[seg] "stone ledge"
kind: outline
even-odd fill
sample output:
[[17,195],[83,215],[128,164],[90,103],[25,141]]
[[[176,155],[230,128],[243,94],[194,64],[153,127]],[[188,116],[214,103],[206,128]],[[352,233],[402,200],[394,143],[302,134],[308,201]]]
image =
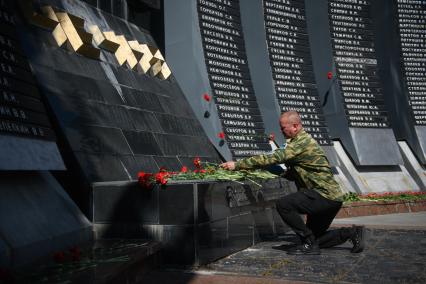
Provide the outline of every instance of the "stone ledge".
[[335,218],[346,218],[362,216],[379,215],[399,213],[406,213],[415,212],[426,211],[426,200],[418,200],[416,201],[382,201],[360,202],[353,202],[349,204],[344,204],[343,206]]

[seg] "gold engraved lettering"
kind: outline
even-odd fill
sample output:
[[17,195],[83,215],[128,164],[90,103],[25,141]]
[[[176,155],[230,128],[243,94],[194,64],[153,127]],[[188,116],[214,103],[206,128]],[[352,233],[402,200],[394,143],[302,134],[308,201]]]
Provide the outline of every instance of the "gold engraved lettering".
[[151,67],[150,61],[153,57],[151,52],[147,45],[145,44],[139,44],[138,41],[130,41],[128,42],[133,51],[134,51],[142,55],[139,59],[137,66],[137,71],[141,73],[146,74],[149,70]]
[[150,46],[148,46],[153,56],[150,61],[151,67],[150,72],[152,76],[156,76],[161,70],[164,59],[162,55],[161,54],[160,50],[154,47]]
[[42,15],[35,11],[32,1],[24,0],[19,0],[18,2],[22,12],[26,20],[30,23],[39,27],[47,29],[52,30],[56,27],[57,23],[57,22]]
[[[171,74],[171,70],[166,63],[159,49],[145,44],[140,44],[137,40],[127,41],[124,35],[117,35],[112,31],[102,32],[97,25],[90,25],[88,29],[91,32],[86,32],[84,25],[85,23],[84,19],[56,9],[50,6],[45,6],[40,9],[41,13],[37,12],[33,6],[33,2],[29,0],[18,0],[22,11],[26,19],[29,23],[52,31],[55,40],[60,47],[66,44],[67,48],[73,51],[90,58],[99,59],[100,51],[99,47],[110,52],[114,53],[117,60],[120,65],[127,63],[129,68],[144,74],[148,73],[152,76],[157,76],[163,80],[167,79]],[[93,39],[97,47],[93,47],[92,40]],[[7,84],[6,80],[0,84]]]
[[160,72],[158,73],[158,77],[163,80],[165,80],[171,75],[171,71],[168,66],[166,62],[165,61],[162,65]]
[[115,53],[117,49],[121,46],[117,43],[107,39],[97,25],[92,25],[90,26],[89,27],[89,31],[93,34],[93,38],[96,44],[101,48],[110,52]]
[[60,22],[61,26],[65,33],[68,39],[67,46],[72,50],[78,53],[91,58],[98,59],[100,54],[100,50],[92,46],[92,35],[84,30],[84,20],[80,18],[65,12],[57,12],[56,15]]
[[45,6],[41,8],[41,9],[44,15],[48,18],[55,22],[56,24],[55,28],[54,28],[52,33],[55,40],[60,47],[67,41],[67,37],[64,31],[61,26],[54,10],[51,6]]
[[115,53],[116,58],[119,64],[122,65],[126,63],[127,62],[129,68],[132,69],[137,65],[138,61],[124,36],[122,35],[117,36],[113,31],[108,31],[103,33],[106,39],[115,43],[119,44],[119,46]]

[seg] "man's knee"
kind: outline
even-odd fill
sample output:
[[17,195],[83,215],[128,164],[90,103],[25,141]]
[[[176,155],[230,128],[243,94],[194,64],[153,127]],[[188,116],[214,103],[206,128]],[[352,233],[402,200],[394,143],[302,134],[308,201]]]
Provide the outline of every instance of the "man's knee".
[[285,213],[286,212],[291,212],[296,210],[294,205],[295,205],[294,199],[292,198],[285,198],[285,197],[280,199],[276,202],[276,206],[277,210]]

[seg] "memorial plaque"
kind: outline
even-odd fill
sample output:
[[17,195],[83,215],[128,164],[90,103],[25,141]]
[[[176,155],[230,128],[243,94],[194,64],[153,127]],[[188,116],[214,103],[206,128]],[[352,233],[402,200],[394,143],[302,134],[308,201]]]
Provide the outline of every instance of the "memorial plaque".
[[330,33],[334,58],[336,65],[337,78],[343,98],[343,102],[346,116],[350,127],[371,128],[390,128],[387,111],[383,108],[383,98],[381,86],[377,70],[377,62],[374,43],[372,22],[370,18],[370,0],[355,0],[350,2],[342,0],[328,0],[328,6]]
[[22,50],[20,44],[17,40],[15,18],[16,16],[12,4],[6,4],[6,2],[0,2],[0,24],[2,27],[0,33],[0,117],[0,132],[4,134],[29,137],[34,138],[55,141],[55,136],[53,132],[43,104],[40,100],[40,96],[33,76],[30,70],[26,59],[22,54]]
[[56,137],[51,125],[39,92],[36,81],[31,71],[26,57],[23,51],[17,30],[17,25],[20,21],[19,16],[16,12],[13,1],[0,1],[0,149],[0,168],[6,170],[64,170],[64,165],[56,144]]
[[415,125],[426,125],[426,34],[425,30],[426,22],[426,1],[418,1],[396,0],[397,6],[397,14],[401,51],[402,72],[405,83],[408,90],[408,101],[411,108],[411,115],[413,116]]
[[263,0],[264,17],[268,49],[275,89],[276,97],[281,111],[296,110],[301,114],[302,120],[305,130],[313,136],[320,145],[332,145],[327,126],[323,118],[321,103],[317,91],[313,71],[305,18],[305,6],[304,1],[293,0],[285,1]]
[[[241,25],[239,6],[239,1],[209,0],[197,0],[197,6],[199,25],[209,79],[212,92],[227,144],[231,151],[233,158],[238,158],[265,153],[271,150],[265,133],[263,121],[254,94],[249,71],[247,67],[247,60],[244,43],[244,37]],[[290,52],[300,52],[294,50]]]
[[[32,89],[32,84],[8,80],[8,85],[0,83],[0,89],[9,92],[0,97],[0,128],[3,121],[14,119],[18,122],[31,120],[46,128],[46,121],[35,112],[41,107],[35,102],[42,96],[46,98],[58,126],[61,130],[64,150],[68,153],[67,158],[81,176],[85,185],[97,182],[135,180],[138,171],[153,172],[164,166],[169,171],[179,171],[188,161],[192,162],[195,157],[216,162],[220,160],[215,150],[208,140],[200,124],[150,34],[124,20],[107,14],[81,1],[47,0],[40,5],[37,1],[20,8],[27,18],[19,27],[19,33],[24,43],[23,47],[40,87],[40,93]],[[20,63],[21,54],[16,55],[12,61],[9,52],[13,52],[14,41],[0,38],[0,58],[0,81],[12,73],[19,74],[19,79],[26,78],[30,69]],[[230,85],[250,92],[243,74],[246,70],[242,67],[239,75],[232,67],[228,70],[235,71],[232,83],[223,79],[226,74],[216,72],[211,74],[217,84]],[[253,103],[239,105],[229,99],[226,105],[232,108],[238,108],[241,114],[256,114]],[[28,92],[26,99],[19,105],[13,101],[14,92]],[[236,50],[231,46],[220,46],[220,56],[232,57],[226,53]],[[222,28],[233,29],[238,26],[230,25]],[[110,164],[114,174],[105,169]],[[19,117],[13,118],[15,108]],[[25,107],[35,108],[20,112]],[[65,36],[61,42],[61,29]],[[65,45],[72,49],[65,50]]]

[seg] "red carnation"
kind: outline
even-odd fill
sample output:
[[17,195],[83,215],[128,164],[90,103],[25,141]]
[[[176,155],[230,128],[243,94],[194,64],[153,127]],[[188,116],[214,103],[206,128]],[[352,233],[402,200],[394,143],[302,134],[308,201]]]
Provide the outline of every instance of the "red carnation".
[[146,174],[146,173],[142,171],[138,173],[138,181],[140,182],[145,178]]
[[14,275],[13,274],[10,270],[2,268],[0,268],[0,282],[3,283],[15,283]]
[[199,157],[196,157],[193,162],[195,166],[195,167],[200,168],[201,168],[201,162]]
[[269,139],[270,141],[274,141],[275,139],[275,135],[276,134],[272,133],[269,135]]
[[220,139],[224,139],[225,137],[225,136],[224,132],[220,132],[218,135],[218,136]]
[[329,80],[332,79],[333,75],[333,73],[329,71],[327,74],[327,77]]
[[187,173],[188,172],[188,168],[185,166],[183,166],[180,171],[182,173]]
[[167,179],[169,176],[170,175],[166,172],[160,172],[156,174],[155,177],[156,182],[162,185],[168,184],[167,183]]
[[210,102],[211,98],[207,93],[204,93],[203,97],[205,101]]
[[154,174],[148,173],[146,173],[142,171],[138,173],[138,181],[141,186],[146,189],[150,189],[152,188],[152,184],[151,179],[153,175]]
[[61,263],[65,261],[65,253],[62,251],[54,253],[53,257],[55,262],[57,263]]
[[73,247],[69,249],[70,253],[71,253],[71,257],[72,261],[80,261],[81,253],[81,251],[79,247]]

